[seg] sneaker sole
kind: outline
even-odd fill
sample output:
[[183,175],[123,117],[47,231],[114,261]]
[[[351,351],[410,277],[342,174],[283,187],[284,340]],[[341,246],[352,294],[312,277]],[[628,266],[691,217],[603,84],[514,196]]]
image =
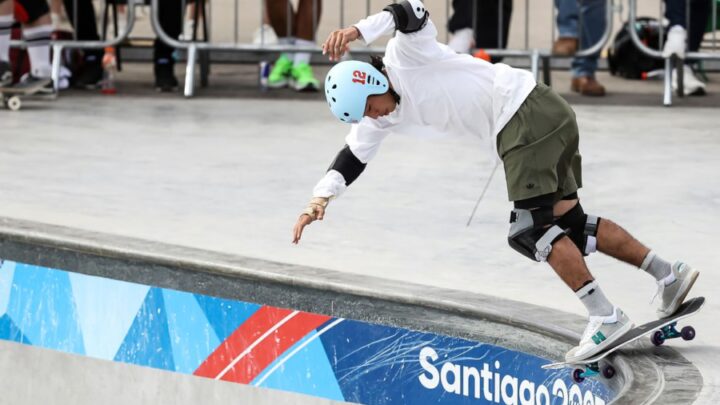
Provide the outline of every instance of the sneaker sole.
[[272,83],[268,81],[267,86],[269,88],[276,89],[285,88],[289,86],[290,82],[289,80],[284,80],[286,81],[276,82]]
[[681,286],[681,294],[677,296],[673,303],[667,310],[663,311],[658,311],[659,318],[667,318],[673,315],[684,301],[693,286],[699,275],[699,271],[691,268],[692,273],[689,277],[684,280]]
[[319,90],[316,86],[312,85],[305,85],[307,86],[298,87],[294,87],[295,91],[299,92],[314,93],[318,92]]

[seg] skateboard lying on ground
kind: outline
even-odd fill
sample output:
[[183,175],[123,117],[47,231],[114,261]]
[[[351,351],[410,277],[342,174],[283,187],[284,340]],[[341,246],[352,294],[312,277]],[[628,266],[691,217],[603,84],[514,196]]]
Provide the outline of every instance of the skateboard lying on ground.
[[19,111],[22,105],[21,97],[30,96],[39,92],[42,88],[51,83],[50,79],[44,81],[39,81],[31,87],[19,88],[14,86],[0,87],[0,101],[4,107],[12,111]]
[[679,332],[676,328],[677,321],[695,314],[701,309],[705,302],[705,297],[696,297],[683,303],[674,314],[666,318],[655,320],[633,328],[604,350],[587,359],[570,362],[561,362],[543,365],[542,369],[555,369],[569,367],[575,367],[573,374],[573,380],[578,383],[584,382],[585,378],[597,376],[602,370],[602,375],[609,379],[615,375],[615,368],[609,364],[605,364],[601,371],[600,361],[619,349],[647,335],[651,336],[652,343],[657,346],[662,345],[665,340],[680,337],[684,340],[692,340],[695,336],[695,329],[691,326],[685,326]]

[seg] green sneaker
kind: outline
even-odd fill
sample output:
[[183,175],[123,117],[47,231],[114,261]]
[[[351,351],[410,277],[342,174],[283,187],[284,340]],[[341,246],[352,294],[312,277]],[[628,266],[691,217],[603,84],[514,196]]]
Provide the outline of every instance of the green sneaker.
[[281,88],[286,87],[289,83],[291,72],[293,68],[293,61],[284,54],[282,54],[275,62],[268,77],[268,87],[273,88]]
[[291,74],[293,79],[293,88],[297,91],[301,92],[303,91],[316,92],[319,88],[319,81],[315,77],[312,69],[310,65],[306,63],[297,63],[292,68]]

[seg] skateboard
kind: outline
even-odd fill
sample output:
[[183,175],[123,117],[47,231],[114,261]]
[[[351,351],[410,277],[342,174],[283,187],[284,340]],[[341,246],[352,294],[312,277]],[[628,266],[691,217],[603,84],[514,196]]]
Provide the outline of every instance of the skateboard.
[[52,81],[48,78],[47,80],[38,82],[34,86],[25,88],[19,88],[15,86],[0,87],[0,101],[4,107],[12,111],[17,111],[21,109],[22,105],[22,99],[23,97],[32,95],[36,93]]
[[610,346],[588,359],[569,362],[561,362],[543,365],[542,369],[575,368],[572,375],[574,382],[581,383],[587,378],[596,376],[600,374],[609,379],[615,375],[615,369],[609,363],[600,368],[600,361],[621,348],[649,334],[651,341],[655,346],[661,346],[667,339],[680,338],[688,341],[694,339],[696,333],[692,326],[686,326],[677,331],[677,322],[698,312],[703,306],[705,302],[705,297],[697,297],[684,302],[672,316],[645,323],[630,330]]

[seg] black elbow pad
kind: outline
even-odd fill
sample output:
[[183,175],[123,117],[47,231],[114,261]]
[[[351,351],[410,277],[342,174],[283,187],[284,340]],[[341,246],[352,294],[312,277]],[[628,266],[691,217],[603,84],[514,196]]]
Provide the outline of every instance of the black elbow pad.
[[420,0],[405,0],[398,3],[386,6],[383,10],[390,12],[393,16],[396,28],[399,31],[406,34],[416,32],[420,30],[426,25],[429,14],[424,5]]
[[366,164],[361,162],[351,151],[348,145],[345,146],[337,155],[335,159],[330,166],[328,170],[335,170],[342,174],[346,182],[346,186],[348,186],[358,178],[365,168]]

